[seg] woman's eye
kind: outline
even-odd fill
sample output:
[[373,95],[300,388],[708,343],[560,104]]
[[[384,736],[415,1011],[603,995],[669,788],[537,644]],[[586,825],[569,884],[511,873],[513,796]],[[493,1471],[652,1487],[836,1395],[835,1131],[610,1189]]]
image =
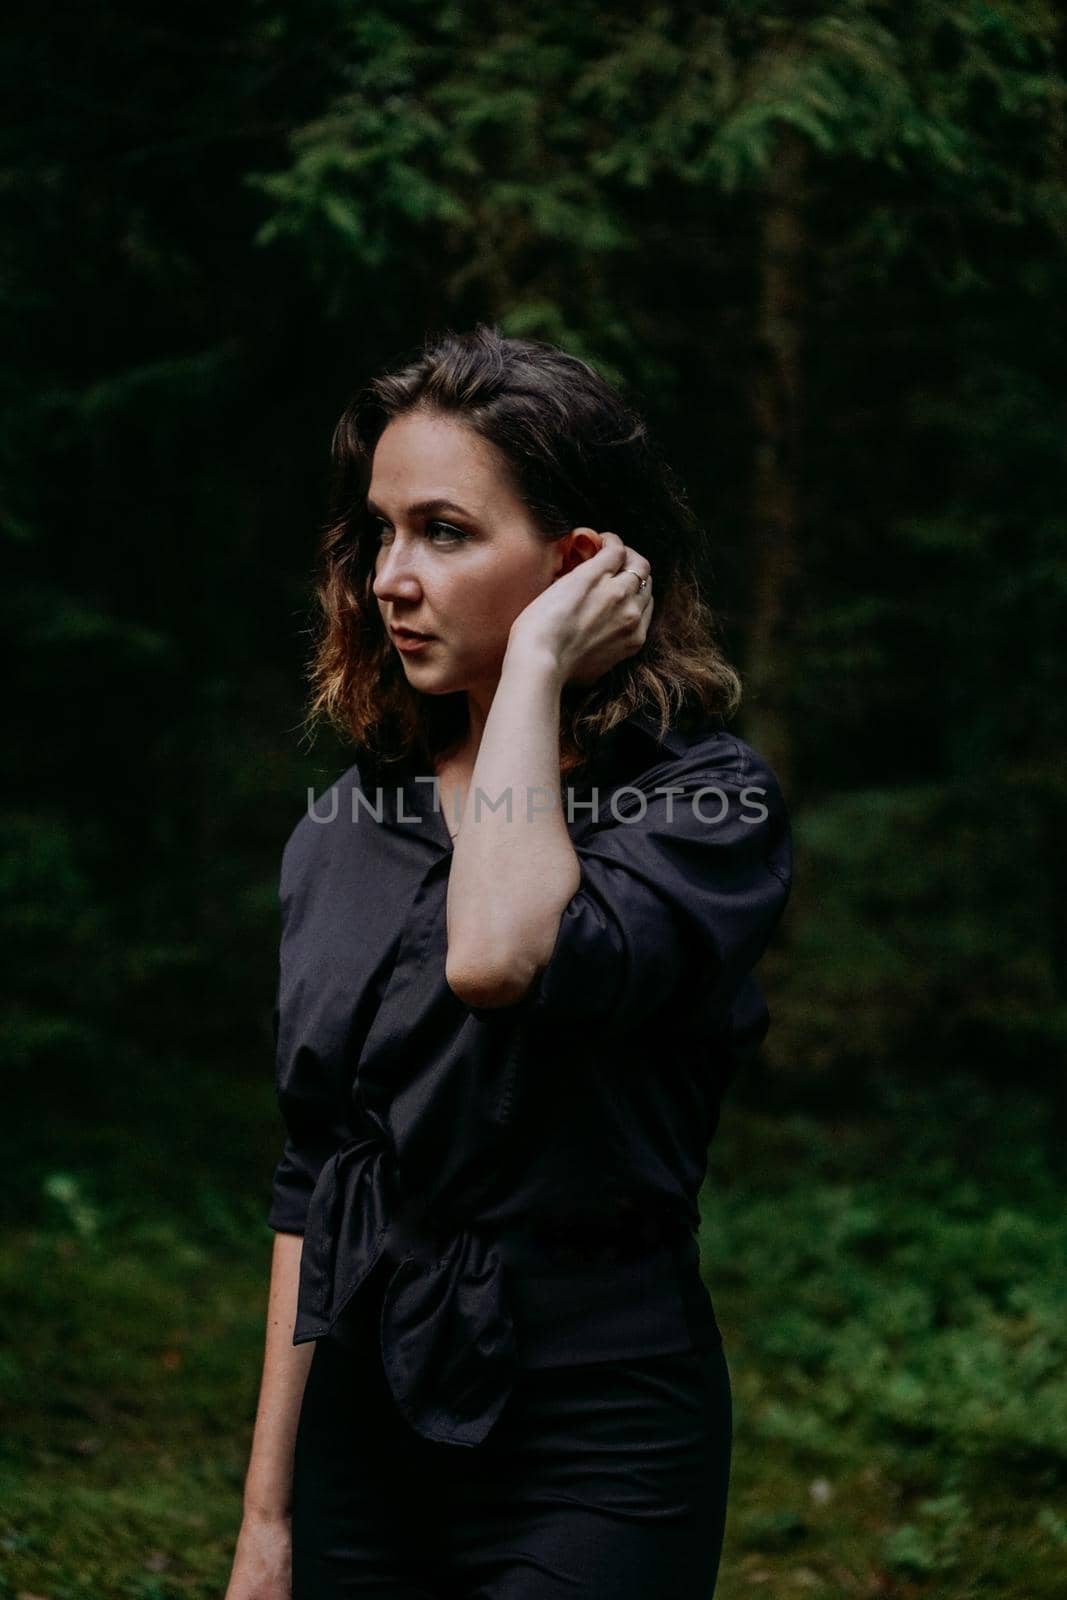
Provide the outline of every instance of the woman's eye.
[[[445,542],[465,541],[470,537],[466,533],[446,523],[438,521],[431,521],[426,524],[426,529],[428,536],[432,534],[434,530],[442,530],[445,536],[443,539],[433,538],[431,542]],[[393,530],[383,519],[377,518],[373,520],[378,534],[380,544],[385,544],[391,539]]]

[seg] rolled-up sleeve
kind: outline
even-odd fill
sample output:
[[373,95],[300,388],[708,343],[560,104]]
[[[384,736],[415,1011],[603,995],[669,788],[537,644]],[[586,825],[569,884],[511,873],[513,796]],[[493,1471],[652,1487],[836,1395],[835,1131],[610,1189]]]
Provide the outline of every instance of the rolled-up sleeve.
[[276,1231],[303,1234],[311,1196],[323,1166],[350,1134],[338,1123],[335,1096],[312,1060],[305,1059],[300,1062],[295,1082],[291,1078],[279,1082],[278,1100],[286,1130],[281,1154],[274,1171],[270,1209],[267,1218],[268,1226]]
[[277,1232],[304,1234],[310,1199],[322,1167],[339,1146],[336,1142],[328,1145],[315,1143],[301,1135],[288,1134],[284,1142],[282,1155],[276,1167],[273,1182],[271,1204],[267,1219],[268,1226]]
[[639,1025],[699,989],[703,1002],[727,1007],[768,944],[789,897],[792,868],[791,829],[781,788],[770,767],[741,742],[729,743],[730,760],[702,760],[692,751],[671,770],[662,766],[615,795],[615,805],[576,846],[582,882],[563,911],[551,956],[522,1000],[541,1019],[587,1025],[618,1034]]

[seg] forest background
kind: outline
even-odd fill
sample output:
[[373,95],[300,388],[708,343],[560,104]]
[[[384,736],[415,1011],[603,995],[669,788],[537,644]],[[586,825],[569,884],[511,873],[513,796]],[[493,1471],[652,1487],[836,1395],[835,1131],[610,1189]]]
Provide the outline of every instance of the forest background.
[[351,761],[342,742],[301,737],[315,541],[326,511],[331,427],[358,385],[435,331],[485,320],[585,356],[644,409],[710,533],[709,591],[747,691],[735,728],[776,766],[795,819],[796,887],[761,973],[774,1020],[762,1055],[730,1091],[704,1191],[703,1261],[732,1366],[737,1436],[720,1596],[1061,1596],[1067,1588],[1067,1002],[1067,767],[1064,262],[1067,244],[1066,23],[1044,0],[609,5],[586,0],[521,9],[491,0],[195,0],[166,12],[105,0],[95,7],[14,5],[3,24],[1,519],[6,565],[8,768],[0,828],[7,983],[0,1249],[0,1600],[202,1600],[225,1587],[257,1383],[270,1238],[263,1219],[278,1142],[271,1034],[280,846],[305,804]]

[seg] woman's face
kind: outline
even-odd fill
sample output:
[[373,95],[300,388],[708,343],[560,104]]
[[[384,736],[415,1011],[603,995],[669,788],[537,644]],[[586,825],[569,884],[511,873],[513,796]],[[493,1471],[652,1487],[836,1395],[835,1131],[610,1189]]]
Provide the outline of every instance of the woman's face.
[[[558,542],[546,539],[510,487],[493,447],[452,418],[410,413],[394,419],[382,433],[374,453],[367,505],[380,536],[373,588],[384,625],[412,686],[430,694],[491,690],[499,678],[512,622],[565,565],[571,535]],[[406,627],[433,637],[418,650],[400,650],[392,627]]]

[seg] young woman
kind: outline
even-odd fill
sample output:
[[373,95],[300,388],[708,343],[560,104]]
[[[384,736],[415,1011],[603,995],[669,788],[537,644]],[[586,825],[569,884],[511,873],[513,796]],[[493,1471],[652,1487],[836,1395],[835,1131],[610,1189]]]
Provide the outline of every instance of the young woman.
[[282,854],[277,1074],[287,1134],[268,1220],[276,1232],[262,1385],[229,1600],[329,1600],[337,1595],[478,1600],[709,1600],[724,1530],[731,1446],[731,1390],[720,1330],[699,1271],[697,1199],[722,1092],[743,1050],[762,1040],[768,1015],[752,973],[788,900],[791,864],[789,817],[773,772],[725,723],[741,697],[699,589],[701,531],[641,421],[588,365],[548,345],[503,337],[485,325],[429,343],[411,365],[375,380],[344,413],[334,440],[339,469],[336,515],[324,538],[312,709],[344,728],[359,757],[297,822]]

